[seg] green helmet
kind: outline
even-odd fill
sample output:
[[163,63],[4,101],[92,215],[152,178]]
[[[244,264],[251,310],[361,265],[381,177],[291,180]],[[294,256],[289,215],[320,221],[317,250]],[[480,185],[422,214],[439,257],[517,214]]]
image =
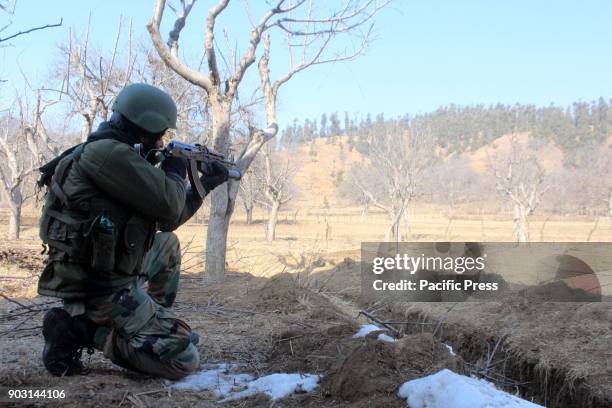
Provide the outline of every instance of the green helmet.
[[170,96],[165,92],[154,86],[142,83],[135,83],[127,86],[118,93],[112,106],[112,110],[120,113],[137,126],[151,133],[160,133],[169,128],[176,128],[177,109],[176,105]]

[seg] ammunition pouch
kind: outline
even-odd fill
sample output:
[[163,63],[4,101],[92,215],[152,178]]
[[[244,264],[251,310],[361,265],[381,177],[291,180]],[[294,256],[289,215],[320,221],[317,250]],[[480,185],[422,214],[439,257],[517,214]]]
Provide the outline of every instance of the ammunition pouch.
[[98,214],[94,219],[88,232],[87,236],[91,242],[91,266],[93,271],[100,275],[107,275],[113,272],[115,265],[115,258],[117,235],[116,229],[113,224],[110,228],[104,228],[101,224],[103,214]]
[[48,222],[48,230],[47,237],[44,241],[49,245],[49,261],[58,261],[80,263],[87,263],[90,258],[90,244],[87,239],[84,239],[86,232],[90,227],[91,223],[91,219],[64,213],[49,209],[46,215],[49,217]]

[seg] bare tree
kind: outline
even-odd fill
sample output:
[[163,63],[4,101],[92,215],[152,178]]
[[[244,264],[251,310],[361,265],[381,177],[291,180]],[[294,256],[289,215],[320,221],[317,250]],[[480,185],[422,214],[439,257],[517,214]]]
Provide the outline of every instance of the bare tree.
[[56,75],[60,83],[59,89],[45,89],[49,91],[59,92],[60,97],[67,97],[72,113],[82,117],[83,121],[80,138],[82,142],[88,137],[97,121],[103,121],[108,119],[112,101],[119,90],[129,83],[132,75],[136,56],[133,51],[131,22],[128,24],[126,54],[122,59],[119,51],[125,48],[120,47],[124,22],[120,17],[112,51],[105,57],[103,53],[94,51],[89,42],[90,23],[87,27],[87,30],[83,36],[77,37],[71,31],[67,44],[61,47],[65,64]]
[[257,178],[253,174],[253,167],[251,167],[247,173],[243,175],[240,183],[240,187],[239,196],[245,210],[246,216],[246,222],[249,226],[253,221],[253,211],[258,197],[260,193],[259,186],[257,182]]
[[385,234],[385,241],[395,240],[399,241],[401,237],[401,221],[405,214],[407,207],[415,198],[424,193],[424,186],[426,171],[436,162],[435,143],[431,136],[416,129],[410,129],[394,126],[381,133],[372,137],[365,155],[370,163],[366,166],[355,167],[351,170],[350,179],[354,186],[368,198],[370,204],[385,211],[389,215],[390,224]]
[[294,196],[293,192],[294,188],[291,181],[291,177],[296,170],[290,164],[289,157],[281,158],[278,153],[273,152],[269,145],[264,150],[262,160],[258,160],[254,167],[253,176],[261,194],[255,197],[256,202],[268,210],[268,218],[266,226],[266,240],[270,242],[274,240],[278,218],[278,214],[282,206],[292,200]]
[[529,218],[540,204],[542,195],[545,191],[543,184],[546,173],[535,154],[522,146],[515,137],[510,137],[510,151],[506,154],[489,157],[489,166],[496,180],[496,187],[512,205],[513,211],[513,238],[518,242],[529,242]]
[[474,199],[482,203],[484,199],[483,195],[478,193],[479,184],[482,184],[475,172],[470,168],[466,159],[461,156],[448,157],[443,161],[430,168],[426,177],[428,181],[425,187],[429,190],[428,194],[432,201],[441,204],[446,205],[446,214],[448,221],[444,234],[444,239],[449,239],[458,209],[460,205],[468,203],[474,204]]
[[46,158],[57,153],[57,149],[53,145],[42,123],[42,116],[46,109],[54,102],[42,102],[39,91],[32,100],[22,95],[18,95],[15,109],[8,112],[3,118],[2,133],[0,137],[0,154],[3,158],[0,168],[0,190],[4,199],[8,203],[10,211],[9,224],[9,239],[19,239],[22,207],[25,201],[34,195],[33,180],[34,172]]
[[360,221],[364,222],[369,212],[371,202],[367,194],[357,186],[356,186],[353,178],[356,176],[357,169],[353,169],[348,172],[348,176],[343,178],[343,180],[337,186],[336,192],[339,196],[347,199],[351,202],[358,205],[361,209],[360,217]]
[[573,164],[566,164],[564,168],[553,171],[548,178],[549,189],[543,199],[542,205],[547,209],[557,212],[572,213],[576,214],[597,216],[604,215],[612,217],[612,184],[608,176],[612,170],[612,150],[607,147],[607,143],[602,145],[582,146],[569,153],[573,156]]
[[[181,0],[178,8],[172,7],[177,17],[167,42],[163,41],[159,30],[166,4],[165,0],[156,0],[152,16],[147,26],[153,43],[162,60],[186,80],[202,89],[207,94],[212,114],[212,144],[215,149],[225,154],[230,150],[231,140],[232,111],[240,86],[247,71],[255,62],[259,53],[258,69],[263,95],[263,104],[267,126],[264,130],[252,128],[247,143],[238,157],[237,162],[241,170],[245,172],[263,145],[277,134],[276,104],[279,89],[297,73],[317,64],[353,59],[362,53],[370,37],[371,27],[369,23],[381,8],[388,4],[389,0],[380,2],[375,0],[349,1],[338,9],[333,9],[326,4],[324,10],[330,11],[322,16],[315,15],[317,11],[312,0],[279,0],[255,22],[251,19],[252,28],[247,48],[241,56],[235,48],[227,50],[234,58],[230,59],[220,50],[216,41],[216,25],[218,18],[228,7],[230,0],[220,0],[208,10],[205,26],[204,57],[206,61],[206,73],[191,67],[179,58],[179,37],[196,0]],[[228,228],[238,190],[238,182],[231,182],[213,191],[210,220],[207,234],[205,271],[211,280],[222,280],[224,275]],[[273,81],[270,77],[271,38],[270,33],[274,30],[285,36],[289,59],[287,72]],[[338,35],[359,35],[358,47],[347,52],[334,52],[330,45]],[[246,1],[247,13],[251,17],[250,3]],[[221,70],[220,60],[225,63],[225,70]]]

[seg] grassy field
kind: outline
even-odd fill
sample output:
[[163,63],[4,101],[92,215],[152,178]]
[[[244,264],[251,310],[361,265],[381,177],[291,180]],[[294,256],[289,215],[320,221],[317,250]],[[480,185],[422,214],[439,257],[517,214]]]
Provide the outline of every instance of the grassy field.
[[[233,216],[229,233],[227,259],[229,269],[261,276],[270,276],[287,268],[297,267],[305,259],[318,257],[340,259],[345,257],[358,258],[361,242],[382,241],[389,222],[384,213],[371,210],[366,217],[362,217],[359,208],[342,208],[301,210],[290,209],[280,213],[275,242],[267,242],[264,237],[265,215],[261,210],[255,212],[254,223],[246,225],[244,214],[239,211]],[[411,242],[463,241],[476,242],[512,242],[512,223],[510,214],[458,215],[451,220],[434,208],[425,207],[410,211],[410,232],[406,234],[407,227],[403,225],[404,241]],[[612,222],[609,218],[546,216],[534,216],[530,224],[530,234],[533,242],[612,242]],[[206,237],[206,223],[187,222],[176,231],[186,252],[184,264],[187,271],[202,272],[204,245]],[[32,248],[40,247],[36,214],[30,211],[23,221],[20,245]],[[6,237],[6,210],[1,218],[0,235]]]

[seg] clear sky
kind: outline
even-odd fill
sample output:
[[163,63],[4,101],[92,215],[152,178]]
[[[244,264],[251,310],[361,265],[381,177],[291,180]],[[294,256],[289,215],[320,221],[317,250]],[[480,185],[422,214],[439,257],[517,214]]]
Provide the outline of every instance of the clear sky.
[[[612,97],[612,0],[516,0],[512,1],[470,0],[396,0],[392,7],[382,12],[377,18],[375,28],[376,39],[366,54],[356,61],[316,67],[296,77],[281,90],[279,112],[281,126],[297,118],[319,118],[323,112],[343,111],[375,114],[383,112],[387,117],[408,113],[427,112],[448,104],[526,103],[567,105],[573,101]],[[2,87],[6,99],[8,90],[21,82],[20,67],[36,85],[47,77],[51,63],[57,60],[57,45],[66,39],[69,28],[83,31],[92,12],[92,41],[102,48],[111,48],[119,15],[133,19],[134,35],[148,42],[145,25],[151,14],[154,0],[54,0],[18,0],[13,26],[5,30],[2,36],[33,26],[56,22],[63,16],[63,27],[37,32],[14,40],[11,47],[2,48],[3,62],[0,73],[11,85]],[[190,53],[199,56],[203,17],[212,1],[198,0],[184,36]],[[238,13],[231,14],[220,22],[230,30],[240,31]]]

